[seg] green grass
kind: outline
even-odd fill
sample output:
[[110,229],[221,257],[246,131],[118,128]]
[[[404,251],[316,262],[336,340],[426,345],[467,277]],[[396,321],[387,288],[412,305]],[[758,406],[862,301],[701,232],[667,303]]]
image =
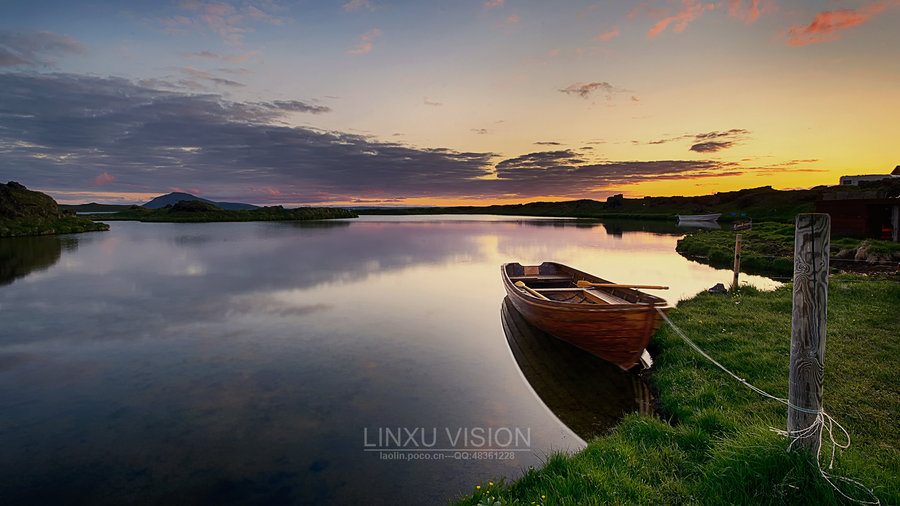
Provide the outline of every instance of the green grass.
[[[773,276],[792,277],[793,271],[794,225],[785,223],[763,222],[753,224],[752,230],[739,232],[725,229],[717,230],[703,230],[688,235],[678,241],[676,251],[687,258],[719,268],[733,269],[735,240],[736,233],[742,234],[741,257],[741,271],[746,273]],[[831,255],[852,258],[859,249],[866,248],[866,258],[875,261],[900,260],[900,244],[885,241],[838,236],[831,239]]]
[[280,206],[264,207],[252,210],[224,210],[210,204],[205,204],[205,210],[198,206],[196,210],[186,211],[179,211],[177,207],[169,207],[158,209],[150,209],[139,206],[134,206],[128,210],[112,214],[88,215],[92,219],[108,221],[176,222],[230,222],[253,221],[290,221],[347,218],[353,218],[358,216],[351,211],[340,208],[301,208],[285,209]]
[[41,235],[63,234],[96,231],[104,231],[109,229],[109,225],[102,223],[97,223],[85,217],[69,215],[64,215],[59,218],[36,216],[12,219],[6,218],[0,218],[0,237],[34,236]]
[[734,261],[734,251],[737,233],[742,234],[741,257],[741,272],[764,275],[791,276],[793,269],[794,225],[771,222],[753,223],[752,230],[737,232],[727,229],[713,230],[702,230],[688,235],[678,241],[676,251],[686,257],[719,268],[732,268]]
[[[787,440],[770,429],[785,429],[788,409],[781,403],[760,396],[734,380],[689,348],[669,327],[662,328],[650,346],[656,362],[652,378],[659,393],[662,418],[629,414],[611,433],[591,441],[586,449],[572,456],[551,455],[541,469],[529,469],[515,483],[484,482],[458,504],[770,504],[848,504],[819,474],[813,462],[801,452],[786,453]],[[900,283],[842,276],[830,281],[825,361],[824,409],[850,432],[853,444],[846,450],[838,450],[832,474],[851,478],[874,490],[882,504],[900,504],[900,436],[895,419],[900,411],[900,375],[896,374],[900,353],[896,330],[900,325]],[[792,297],[790,284],[771,293],[744,287],[738,294],[716,296],[704,294],[680,303],[670,318],[709,354],[747,381],[778,397],[787,397]],[[843,492],[862,500],[872,500],[863,490],[836,479]],[[831,445],[823,444],[822,461],[827,471]]]

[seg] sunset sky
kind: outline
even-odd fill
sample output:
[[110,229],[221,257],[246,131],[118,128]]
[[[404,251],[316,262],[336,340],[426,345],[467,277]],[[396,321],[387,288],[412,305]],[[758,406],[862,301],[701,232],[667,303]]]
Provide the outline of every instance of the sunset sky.
[[900,159],[900,0],[728,0],[704,3],[695,0],[605,1],[446,0],[226,1],[1,1],[0,6],[0,178],[48,193],[62,203],[141,203],[169,191],[187,191],[208,199],[270,205],[420,205],[483,204],[625,196],[694,195],[762,186],[794,188],[837,183],[841,174],[889,174]]

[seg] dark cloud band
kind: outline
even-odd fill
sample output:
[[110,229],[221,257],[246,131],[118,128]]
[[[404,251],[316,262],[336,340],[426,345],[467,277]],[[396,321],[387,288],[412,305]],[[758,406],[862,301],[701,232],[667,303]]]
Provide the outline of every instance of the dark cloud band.
[[714,177],[739,173],[739,167],[718,161],[633,161],[594,163],[577,151],[567,149],[537,152],[500,160],[491,152],[465,152],[436,148],[418,148],[343,132],[286,126],[282,120],[287,113],[328,113],[329,108],[296,100],[265,102],[235,102],[213,93],[187,93],[121,79],[67,74],[0,73],[0,156],[6,177],[35,188],[91,191],[101,181],[106,192],[164,192],[173,187],[198,188],[220,200],[244,201],[263,204],[348,201],[381,201],[414,197],[531,198],[549,196],[579,198],[603,196],[618,185],[679,177]]

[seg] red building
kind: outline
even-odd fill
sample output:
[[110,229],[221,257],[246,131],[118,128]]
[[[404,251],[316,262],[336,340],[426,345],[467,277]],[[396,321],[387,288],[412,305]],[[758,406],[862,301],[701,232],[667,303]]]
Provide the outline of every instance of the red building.
[[877,239],[898,241],[898,231],[900,231],[900,197],[888,197],[888,192],[878,191],[867,191],[863,192],[843,192],[824,194],[822,199],[816,203],[816,212],[830,214],[832,233]]

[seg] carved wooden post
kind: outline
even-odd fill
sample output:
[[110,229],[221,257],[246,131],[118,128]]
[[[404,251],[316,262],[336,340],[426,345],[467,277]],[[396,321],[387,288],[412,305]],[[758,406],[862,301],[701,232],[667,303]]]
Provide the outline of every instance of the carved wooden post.
[[738,281],[740,269],[741,257],[741,250],[742,234],[738,233],[740,234],[736,234],[736,239],[734,257],[734,272],[732,286],[733,291],[738,291]]
[[[830,217],[826,214],[801,214],[796,217],[792,324],[789,387],[789,404],[803,409],[788,408],[787,429],[790,435],[796,437],[796,433],[811,426],[816,421],[817,413],[822,409],[826,326],[830,236]],[[793,446],[807,449],[814,456],[818,454],[820,444],[821,424],[816,430],[805,433]]]

